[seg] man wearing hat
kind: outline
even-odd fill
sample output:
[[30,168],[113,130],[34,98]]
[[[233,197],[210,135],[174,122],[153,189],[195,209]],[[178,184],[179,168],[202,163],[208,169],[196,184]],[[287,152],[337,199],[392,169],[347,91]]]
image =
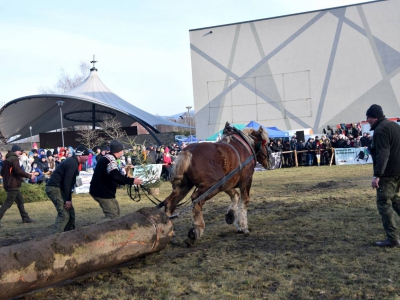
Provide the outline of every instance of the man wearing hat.
[[130,178],[122,175],[118,168],[117,160],[123,155],[124,146],[120,141],[114,140],[110,144],[110,153],[100,158],[94,171],[90,186],[90,193],[94,200],[98,202],[105,215],[106,219],[114,219],[120,217],[120,212],[119,205],[116,199],[116,194],[117,184],[124,185],[128,184],[131,185],[138,185],[142,184],[142,180],[138,178]]
[[360,142],[362,147],[368,147],[371,143],[370,136],[368,132],[364,132],[363,136],[360,138]]
[[1,175],[3,178],[3,186],[7,194],[6,200],[0,208],[0,220],[2,219],[6,211],[11,207],[14,202],[16,202],[19,211],[22,218],[22,223],[29,223],[33,222],[33,221],[25,210],[24,205],[24,200],[20,191],[21,183],[23,177],[32,179],[35,179],[35,175],[27,173],[20,167],[19,160],[22,150],[19,145],[13,144],[11,151],[7,153],[6,158],[7,159],[3,162],[3,166],[1,170]]
[[[157,154],[153,144],[150,144],[149,147],[149,151],[146,156],[146,163],[151,164],[156,164],[157,162]],[[161,151],[161,148],[160,149]]]
[[76,182],[76,178],[79,174],[79,164],[83,164],[88,160],[89,150],[83,145],[79,145],[75,151],[74,155],[64,160],[54,171],[47,182],[45,190],[47,195],[53,203],[57,211],[57,216],[52,233],[59,233],[75,229],[75,212],[72,203],[72,190]]
[[400,175],[400,126],[394,122],[387,120],[383,113],[382,107],[374,103],[366,112],[367,120],[374,132],[372,142],[370,149],[373,160],[373,176],[371,184],[373,189],[376,189],[377,204],[378,210],[382,218],[383,227],[386,234],[386,240],[377,242],[376,245],[382,247],[400,247],[399,236],[395,221],[395,211],[400,217],[400,199],[399,195]]
[[104,156],[108,153],[109,153],[110,149],[108,146],[105,146],[101,147],[101,150],[96,157],[96,162],[98,162],[100,158]]

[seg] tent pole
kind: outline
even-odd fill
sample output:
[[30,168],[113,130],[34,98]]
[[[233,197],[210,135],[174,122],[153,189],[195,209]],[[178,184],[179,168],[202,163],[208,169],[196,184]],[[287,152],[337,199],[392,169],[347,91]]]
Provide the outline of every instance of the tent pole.
[[95,120],[95,104],[92,104],[92,130],[95,130],[96,123]]
[[146,125],[145,123],[140,120],[136,119],[136,121],[146,129],[156,141],[158,145],[162,146],[161,145],[163,144],[161,142],[155,134],[155,132],[152,126],[151,127]]
[[152,128],[149,127],[143,124],[141,124],[151,135],[155,140],[156,140],[157,144],[161,146],[162,144],[161,142],[155,134],[152,129]]

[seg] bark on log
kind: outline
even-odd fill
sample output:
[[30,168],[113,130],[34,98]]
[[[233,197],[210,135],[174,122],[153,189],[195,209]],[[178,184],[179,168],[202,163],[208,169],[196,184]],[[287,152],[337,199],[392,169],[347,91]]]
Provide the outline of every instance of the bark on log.
[[144,255],[159,251],[165,248],[172,239],[172,224],[164,212],[154,208],[144,208],[136,212],[114,220],[81,228],[71,231],[46,237],[40,240],[26,242],[6,247],[0,248],[0,300],[7,299],[69,279],[116,265]]

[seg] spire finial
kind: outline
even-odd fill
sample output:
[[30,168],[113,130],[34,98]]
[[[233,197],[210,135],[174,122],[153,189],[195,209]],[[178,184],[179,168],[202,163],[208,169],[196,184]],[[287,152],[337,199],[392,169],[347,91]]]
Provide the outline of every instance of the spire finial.
[[97,68],[95,68],[95,63],[97,63],[97,61],[95,59],[95,55],[93,55],[93,60],[89,63],[93,63],[93,67],[89,70],[92,71],[97,71]]

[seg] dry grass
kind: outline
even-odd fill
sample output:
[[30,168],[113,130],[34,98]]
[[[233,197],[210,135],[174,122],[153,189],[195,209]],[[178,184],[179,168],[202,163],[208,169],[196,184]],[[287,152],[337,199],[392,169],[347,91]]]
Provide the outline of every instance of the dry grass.
[[[373,246],[374,242],[384,238],[382,226],[375,202],[375,193],[370,187],[371,165],[283,169],[256,173],[253,182],[248,218],[252,231],[249,237],[235,233],[233,226],[225,224],[224,216],[230,200],[222,193],[205,204],[206,232],[195,248],[187,248],[183,242],[190,226],[190,214],[174,220],[175,231],[180,239],[179,245],[171,245],[159,253],[142,258],[120,267],[91,275],[30,295],[26,299],[399,299],[400,286],[397,264],[400,259],[400,249],[381,249]],[[1,245],[13,243],[49,234],[55,215],[51,202],[27,203],[27,211],[39,222],[22,226],[16,207],[12,206],[3,219],[4,228],[0,232]],[[102,217],[101,210],[93,200],[84,195],[74,198],[78,227],[99,221]],[[124,190],[119,190],[119,197],[122,214],[126,214],[143,206],[151,206],[147,199],[137,204],[126,198]],[[166,196],[171,187],[166,183],[161,188],[162,192],[161,198]]]

